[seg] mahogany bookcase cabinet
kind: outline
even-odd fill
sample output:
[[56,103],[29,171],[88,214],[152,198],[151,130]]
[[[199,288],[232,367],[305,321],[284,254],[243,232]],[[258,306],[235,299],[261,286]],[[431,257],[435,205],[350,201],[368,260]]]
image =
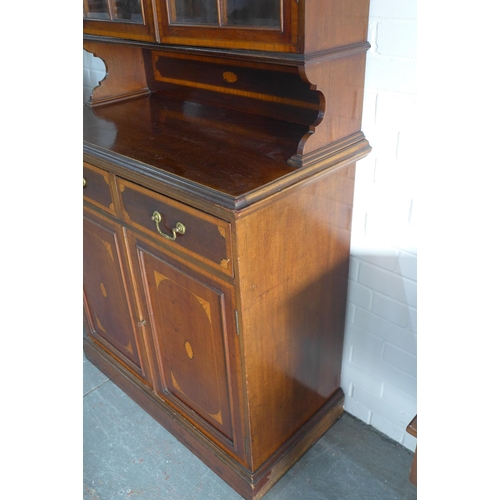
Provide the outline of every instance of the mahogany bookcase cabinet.
[[84,49],[105,61],[106,75],[84,108],[84,304],[86,357],[247,500],[261,498],[342,414],[344,398],[340,383],[349,259],[355,164],[371,150],[361,127],[369,0],[84,0]]

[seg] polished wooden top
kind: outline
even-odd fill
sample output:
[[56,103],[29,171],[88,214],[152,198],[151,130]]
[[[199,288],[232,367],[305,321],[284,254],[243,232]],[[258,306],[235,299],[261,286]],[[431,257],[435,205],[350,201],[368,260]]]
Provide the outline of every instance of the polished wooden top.
[[306,166],[298,167],[288,161],[295,158],[300,140],[311,131],[308,126],[220,107],[173,99],[159,93],[91,108],[84,105],[83,118],[84,158],[95,164],[96,159],[107,162],[104,167],[117,174],[125,174],[131,180],[130,173],[140,175],[144,184],[145,177],[158,184],[148,186],[153,189],[167,185],[173,189],[231,210],[239,210],[333,166],[339,167],[365,157],[370,148],[362,133],[354,134],[336,142],[325,153],[320,151]]
[[195,103],[178,101],[158,95],[92,108],[84,107],[83,138],[88,147],[106,151],[117,156],[134,160],[235,198],[266,185],[297,170],[286,162],[295,152],[300,138],[308,131],[307,127],[263,117]]

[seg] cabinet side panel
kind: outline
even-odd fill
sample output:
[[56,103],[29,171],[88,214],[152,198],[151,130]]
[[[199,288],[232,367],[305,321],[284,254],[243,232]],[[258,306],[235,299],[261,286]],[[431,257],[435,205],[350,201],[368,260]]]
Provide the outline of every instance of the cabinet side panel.
[[369,0],[306,0],[305,5],[305,53],[311,53],[366,41],[368,24]]
[[350,246],[350,234],[355,163],[293,188],[289,193],[238,221],[236,232],[239,261],[242,336],[245,360],[253,462],[253,471],[258,468],[334,395],[340,387],[340,379]]
[[321,149],[361,131],[364,89],[365,68],[366,54],[362,52],[327,61],[323,64],[313,64],[305,66],[305,74],[312,85],[322,92],[326,103],[323,117],[303,139],[299,147],[299,153],[305,155]]

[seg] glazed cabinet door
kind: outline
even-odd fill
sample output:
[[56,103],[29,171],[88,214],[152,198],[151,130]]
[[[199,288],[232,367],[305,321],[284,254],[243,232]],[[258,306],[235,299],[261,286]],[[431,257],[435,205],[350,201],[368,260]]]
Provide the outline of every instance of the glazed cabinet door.
[[147,41],[155,41],[155,36],[153,10],[151,0],[83,0],[83,13],[84,33],[98,35],[110,36]]
[[296,46],[298,9],[297,0],[156,0],[160,22],[161,42],[166,43],[248,49],[282,51],[294,51]]
[[135,247],[134,259],[143,289],[151,325],[152,343],[155,356],[158,395],[199,430],[235,457],[242,457],[243,451],[240,428],[240,403],[241,377],[239,369],[239,346],[235,320],[234,291],[231,286],[176,259],[159,245],[141,238],[128,232],[131,248]]
[[144,353],[141,342],[143,323],[137,319],[135,300],[127,266],[120,224],[84,207],[83,235],[84,301],[85,316],[88,335],[129,370],[144,380],[148,379]]

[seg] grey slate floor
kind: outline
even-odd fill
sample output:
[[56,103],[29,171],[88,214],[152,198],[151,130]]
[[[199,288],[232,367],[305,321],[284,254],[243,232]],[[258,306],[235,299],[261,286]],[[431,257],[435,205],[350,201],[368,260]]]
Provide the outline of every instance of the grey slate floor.
[[[241,500],[241,497],[117,387],[101,372],[84,357],[84,416],[83,499],[90,500],[140,499],[145,500]],[[417,490],[408,480],[413,454],[408,450],[345,412],[338,422],[325,434],[265,496],[264,500],[412,500],[417,499]]]

